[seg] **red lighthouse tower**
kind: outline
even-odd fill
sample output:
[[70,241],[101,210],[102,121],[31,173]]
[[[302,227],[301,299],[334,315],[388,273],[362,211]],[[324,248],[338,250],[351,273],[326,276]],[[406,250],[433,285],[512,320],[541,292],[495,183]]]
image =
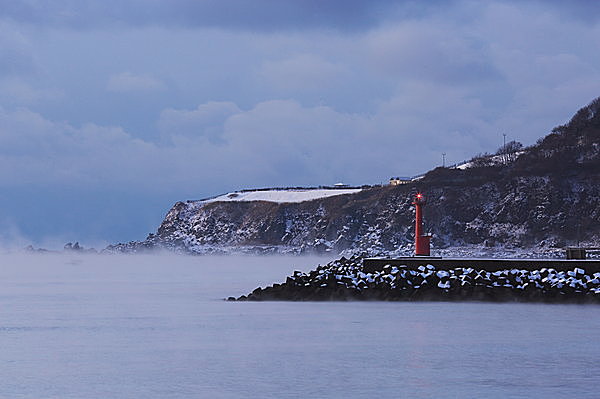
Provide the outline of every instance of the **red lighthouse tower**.
[[411,204],[415,205],[416,212],[415,225],[415,256],[430,256],[430,243],[431,235],[423,233],[422,218],[422,208],[426,203],[425,199],[422,193],[417,193],[415,196],[414,202]]

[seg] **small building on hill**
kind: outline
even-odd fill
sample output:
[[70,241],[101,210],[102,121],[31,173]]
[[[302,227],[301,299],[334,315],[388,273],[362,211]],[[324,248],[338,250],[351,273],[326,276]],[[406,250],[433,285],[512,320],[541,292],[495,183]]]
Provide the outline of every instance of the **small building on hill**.
[[393,186],[398,185],[407,184],[411,182],[411,180],[410,178],[392,177],[391,177],[389,181],[389,184]]

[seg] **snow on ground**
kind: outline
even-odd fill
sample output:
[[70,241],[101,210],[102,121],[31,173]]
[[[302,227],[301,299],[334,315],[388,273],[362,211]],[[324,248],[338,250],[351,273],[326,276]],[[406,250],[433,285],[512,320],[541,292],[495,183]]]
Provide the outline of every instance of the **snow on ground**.
[[362,191],[360,189],[300,189],[296,190],[266,190],[242,192],[233,192],[202,201],[205,203],[216,202],[249,201],[264,201],[282,203],[295,203],[307,201],[339,195],[352,194]]
[[466,162],[461,164],[460,164],[454,167],[454,169],[464,170],[472,167],[473,165],[473,163],[471,162]]
[[[495,165],[499,164],[503,164],[507,162],[504,158],[508,155],[501,154],[502,155],[498,155],[488,156],[487,158],[491,164]],[[473,167],[474,163],[470,161],[466,161],[455,165],[450,167],[452,169],[457,169],[464,170]],[[514,160],[526,152],[524,151],[519,151],[509,155],[514,156]]]

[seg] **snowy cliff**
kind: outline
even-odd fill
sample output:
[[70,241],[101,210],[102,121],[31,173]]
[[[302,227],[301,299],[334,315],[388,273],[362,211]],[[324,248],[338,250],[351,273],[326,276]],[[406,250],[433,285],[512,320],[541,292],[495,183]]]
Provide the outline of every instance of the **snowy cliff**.
[[423,178],[406,185],[366,187],[360,189],[243,191],[201,201],[178,202],[170,210],[156,233],[150,234],[145,241],[109,246],[108,251],[137,251],[150,248],[160,248],[193,253],[213,253],[239,251],[259,252],[366,251],[371,253],[410,250],[412,244],[414,213],[411,203],[413,194],[418,191],[426,193],[428,203],[425,210],[426,223],[433,236],[433,249],[469,245],[506,248],[559,247],[583,243],[598,246],[600,240],[600,98],[578,112],[568,124],[556,128],[534,146],[525,149],[510,163],[496,163],[474,162],[470,168],[438,168],[427,173]]

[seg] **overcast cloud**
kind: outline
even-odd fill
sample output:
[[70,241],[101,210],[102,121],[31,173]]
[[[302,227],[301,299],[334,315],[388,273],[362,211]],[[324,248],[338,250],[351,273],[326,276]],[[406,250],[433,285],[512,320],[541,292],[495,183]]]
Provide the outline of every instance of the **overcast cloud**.
[[449,163],[465,160],[478,153],[494,151],[502,142],[502,134],[529,145],[566,120],[580,107],[600,95],[600,7],[594,2],[439,1],[426,3],[409,1],[137,1],[0,1],[0,224],[4,241],[41,243],[79,240],[89,245],[142,238],[156,227],[174,201],[213,196],[229,190],[266,186],[381,183],[394,175],[416,175],[440,164],[444,152]]

